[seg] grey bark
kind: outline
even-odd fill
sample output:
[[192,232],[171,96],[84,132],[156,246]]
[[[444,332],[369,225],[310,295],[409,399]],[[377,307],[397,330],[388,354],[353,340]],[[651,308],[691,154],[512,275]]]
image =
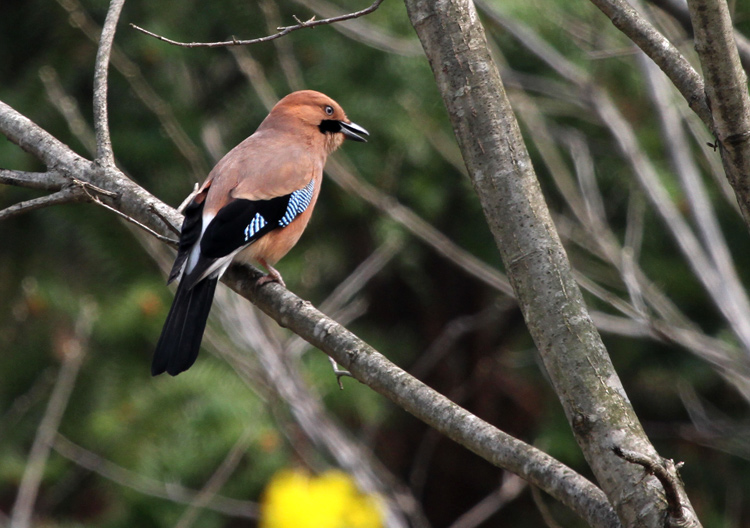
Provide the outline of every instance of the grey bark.
[[694,30],[695,47],[699,57],[704,75],[706,96],[711,112],[711,129],[715,136],[727,177],[735,192],[746,224],[750,226],[750,95],[748,91],[747,76],[741,64],[729,10],[726,0],[688,0],[688,6]]
[[[625,448],[649,457],[658,456],[642,429],[589,315],[546,205],[496,67],[490,56],[484,32],[472,3],[467,0],[405,0],[408,13],[425,50],[447,109],[469,173],[494,236],[526,322],[576,437],[591,468],[625,526],[663,526],[667,507],[660,484],[652,477],[644,477],[643,470],[625,462],[614,454],[613,447]],[[691,526],[700,526],[683,492],[685,520]]]

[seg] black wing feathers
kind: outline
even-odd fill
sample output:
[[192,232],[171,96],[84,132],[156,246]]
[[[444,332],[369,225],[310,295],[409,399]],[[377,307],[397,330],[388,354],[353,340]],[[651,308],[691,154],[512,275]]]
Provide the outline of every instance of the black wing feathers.
[[207,228],[201,240],[201,254],[208,258],[217,259],[230,254],[237,249],[251,243],[279,226],[279,222],[285,213],[292,194],[266,200],[257,200],[237,199],[224,206],[213,219]]
[[190,288],[186,281],[181,281],[179,285],[171,308],[161,333],[153,359],[151,373],[155,376],[167,371],[172,377],[188,369],[195,361],[198,354],[217,283],[219,278],[207,278]]
[[178,252],[167,282],[168,285],[178,277],[184,264],[190,253],[191,249],[199,240],[202,228],[202,214],[205,202],[205,192],[195,197],[186,208],[178,246]]
[[[203,232],[202,221],[206,193],[200,193],[186,209],[177,256],[169,278],[169,283],[179,276],[195,244],[200,244],[200,254],[190,270],[181,279],[171,308],[161,333],[152,362],[152,376],[167,372],[174,376],[187,369],[195,362],[200,346],[218,280],[216,272],[203,279],[203,277],[216,261],[253,242],[272,230],[288,224],[299,211],[293,207],[293,211],[288,211],[291,199],[295,206],[301,201],[294,193],[269,200],[255,200],[237,199],[222,207]],[[303,203],[302,210],[308,205],[309,198]],[[311,195],[311,188],[305,191]]]

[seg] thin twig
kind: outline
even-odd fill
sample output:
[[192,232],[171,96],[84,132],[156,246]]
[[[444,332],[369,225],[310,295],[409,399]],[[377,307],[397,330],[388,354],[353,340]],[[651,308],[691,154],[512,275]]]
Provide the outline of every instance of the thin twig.
[[[393,34],[387,34],[366,20],[362,19],[348,24],[338,24],[333,26],[334,29],[351,39],[387,53],[410,57],[423,55],[423,51],[416,38],[406,39]],[[335,16],[338,7],[324,0],[293,0],[299,5],[311,10],[320,16],[325,17]]]
[[[165,236],[158,233],[149,227],[130,216],[103,202],[99,197],[89,192],[91,190],[99,194],[110,197],[116,196],[117,194],[100,188],[81,180],[74,180],[91,200],[93,202],[113,212],[133,224],[139,227],[163,242],[167,243],[173,247],[177,247],[178,241]],[[159,217],[170,229],[174,229],[164,216],[154,208],[150,210]]]
[[[167,135],[190,165],[194,176],[196,180],[204,178],[209,170],[199,149],[192,141],[182,126],[176,118],[169,102],[161,98],[149,84],[141,72],[138,64],[129,59],[117,46],[113,44],[111,59],[111,63],[123,76],[129,84],[133,92],[150,111],[156,116]],[[71,24],[78,28],[93,42],[98,42],[101,29],[91,17],[78,0],[56,0],[69,13]]]
[[125,0],[112,0],[102,30],[95,63],[93,100],[94,108],[94,120],[96,135],[97,150],[96,161],[100,166],[111,167],[115,165],[114,156],[112,148],[108,117],[107,97],[108,89],[108,73],[110,57],[117,23]]
[[182,515],[176,525],[176,528],[190,528],[193,524],[200,510],[206,507],[221,488],[234,471],[244,455],[251,446],[256,428],[254,424],[243,433],[229,452],[223,461]]
[[75,326],[74,334],[65,343],[63,353],[63,361],[46,409],[37,431],[11,514],[11,528],[28,528],[31,524],[33,511],[44,471],[54,438],[57,432],[88,348],[87,344],[94,317],[94,309],[92,305],[85,304],[82,308]]
[[682,526],[686,517],[692,516],[689,508],[684,507],[681,491],[682,487],[677,471],[683,463],[676,464],[671,460],[667,459],[655,460],[648,456],[615,446],[612,451],[622,459],[641,466],[650,474],[655,476],[659,481],[664,489],[668,507],[669,520],[667,526]]
[[305,28],[311,28],[357,18],[373,12],[379,7],[383,0],[377,0],[370,6],[362,10],[330,18],[318,20],[314,20],[314,17],[305,21],[301,21],[295,17],[298,22],[296,25],[277,28],[278,32],[267,36],[248,40],[233,39],[228,41],[216,42],[193,42],[189,43],[172,40],[149,31],[131,23],[131,27],[143,33],[166,43],[177,46],[190,48],[199,47],[205,47],[212,48],[216,47],[245,46],[271,41],[285,36],[294,31]]
[[554,518],[549,508],[544,501],[541,490],[535,486],[531,486],[531,491],[533,500],[545,524],[549,528],[561,528],[561,526]]
[[46,196],[36,198],[24,201],[13,205],[0,211],[0,221],[9,219],[15,216],[38,209],[55,205],[85,201],[88,199],[86,194],[76,187],[66,187],[61,190]]
[[[133,489],[143,494],[185,504],[192,504],[196,499],[198,492],[174,483],[166,483],[140,475],[113,463],[88,450],[72,442],[64,436],[57,434],[53,446],[56,452],[63,457],[86,469],[122,486]],[[255,503],[214,495],[207,504],[201,506],[206,509],[213,510],[228,516],[254,519],[258,519],[258,507]]]
[[[109,210],[152,235],[161,241],[166,243],[173,247],[177,247],[179,243],[178,240],[173,239],[158,233],[149,227],[130,216],[105,203],[97,197],[93,197],[93,202]],[[161,215],[157,214],[162,221],[164,219]],[[152,212],[157,213],[152,208]]]
[[511,473],[504,472],[502,484],[495,490],[452,523],[448,528],[474,528],[480,525],[503,508],[506,505],[516,499],[527,486],[526,482],[519,477]]
[[67,93],[64,90],[56,70],[48,64],[39,69],[39,76],[42,81],[50,103],[59,111],[66,121],[71,132],[81,143],[90,155],[95,156],[97,147],[96,137],[95,133],[89,126],[81,112],[76,100]]

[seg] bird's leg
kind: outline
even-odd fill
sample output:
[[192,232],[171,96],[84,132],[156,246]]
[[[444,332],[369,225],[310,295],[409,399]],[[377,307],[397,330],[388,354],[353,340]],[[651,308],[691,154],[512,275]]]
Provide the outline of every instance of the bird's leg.
[[286,287],[285,283],[281,275],[274,267],[269,264],[263,259],[258,259],[258,262],[265,268],[270,272],[268,274],[258,279],[257,286],[261,286],[268,282],[276,282]]

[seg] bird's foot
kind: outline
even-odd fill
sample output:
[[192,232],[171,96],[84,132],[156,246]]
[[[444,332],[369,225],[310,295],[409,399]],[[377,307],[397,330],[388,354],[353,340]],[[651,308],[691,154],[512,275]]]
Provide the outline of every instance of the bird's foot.
[[286,287],[285,283],[280,273],[274,268],[268,264],[264,261],[259,261],[269,272],[268,274],[258,279],[256,285],[259,287],[269,282],[276,282],[285,287]]

